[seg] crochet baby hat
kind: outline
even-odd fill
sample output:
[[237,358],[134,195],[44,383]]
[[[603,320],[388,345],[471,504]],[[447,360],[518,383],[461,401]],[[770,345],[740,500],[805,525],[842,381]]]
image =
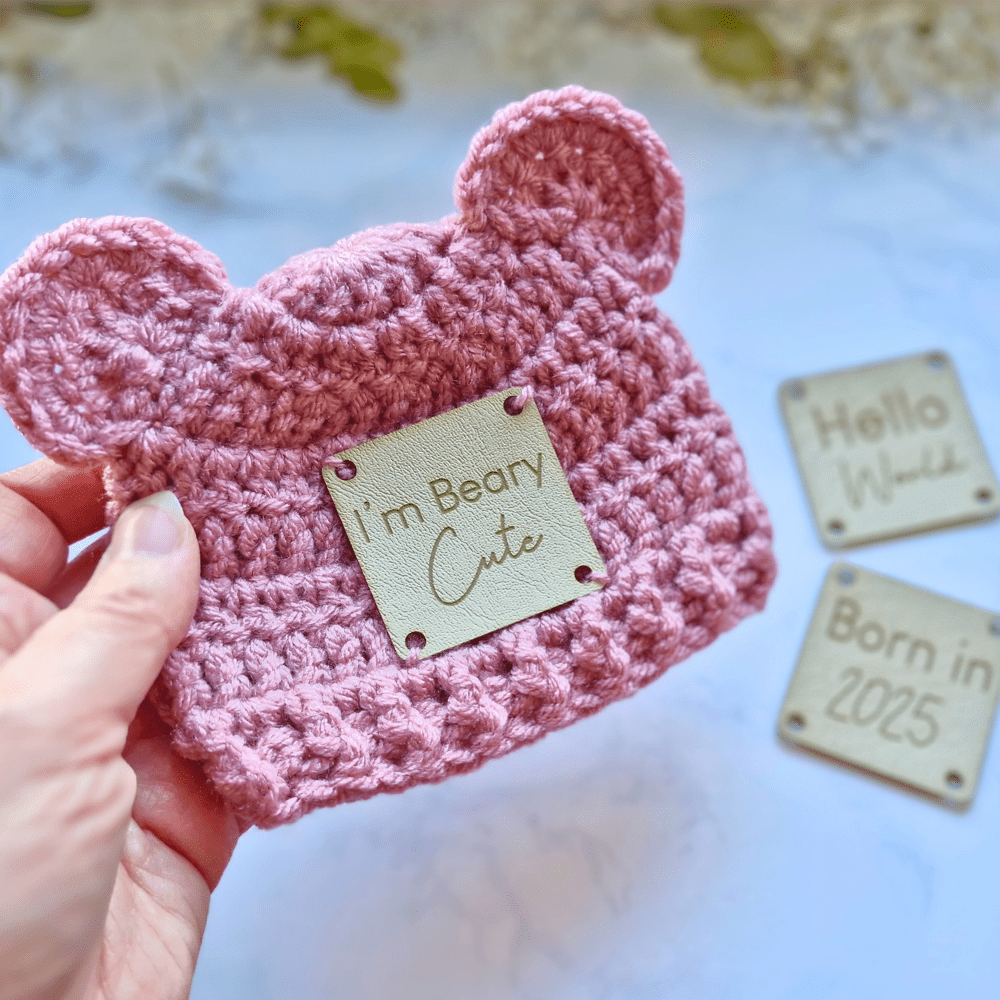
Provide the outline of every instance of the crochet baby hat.
[[[677,259],[683,212],[681,183],[662,143],[643,118],[608,96],[570,87],[508,106],[476,136],[454,187],[458,213],[434,224],[380,227],[294,258],[250,289],[231,286],[217,257],[149,218],[79,219],[36,241],[0,279],[0,394],[11,416],[34,446],[60,463],[104,466],[109,522],[132,500],[166,488],[175,491],[198,535],[202,554],[201,600],[188,636],[166,663],[152,695],[183,754],[197,761],[243,822],[271,828],[316,809],[463,773],[625,697],[763,606],[775,572],[768,515],[750,482],[735,434],[684,341],[650,296],[666,287]],[[510,387],[528,387],[607,571],[604,589],[434,656],[402,660],[395,651],[321,475],[328,456]]]

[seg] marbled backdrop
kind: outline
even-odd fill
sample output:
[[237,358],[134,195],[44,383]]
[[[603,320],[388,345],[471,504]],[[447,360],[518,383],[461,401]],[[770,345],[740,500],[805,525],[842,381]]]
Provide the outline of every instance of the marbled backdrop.
[[[898,125],[877,144],[822,140],[809,128],[696,90],[682,98],[639,85],[618,95],[646,113],[667,142],[688,184],[688,220],[680,268],[660,301],[691,343],[743,441],[754,478],[774,517],[781,572],[768,609],[634,698],[467,777],[313,815],[290,828],[246,834],[215,897],[193,996],[199,1000],[384,1000],[401,995],[424,1000],[640,1000],[939,998],[992,995],[1000,981],[1000,760],[989,754],[976,803],[964,814],[783,747],[775,737],[775,718],[830,554],[817,541],[776,406],[775,387],[787,377],[939,346],[953,353],[992,460],[1000,463],[1000,130],[982,120],[957,127]],[[455,98],[417,89],[396,109],[371,109],[320,83],[288,97],[267,90],[205,100],[159,129],[76,99],[88,116],[85,144],[0,163],[0,267],[13,260],[33,237],[76,215],[155,215],[220,254],[235,281],[249,284],[288,256],[379,222],[434,219],[451,210],[451,180],[474,130],[519,89]],[[981,605],[1000,609],[1000,524],[994,523],[863,548],[852,557],[861,564]],[[33,454],[6,421],[0,427],[0,462],[12,467]]]

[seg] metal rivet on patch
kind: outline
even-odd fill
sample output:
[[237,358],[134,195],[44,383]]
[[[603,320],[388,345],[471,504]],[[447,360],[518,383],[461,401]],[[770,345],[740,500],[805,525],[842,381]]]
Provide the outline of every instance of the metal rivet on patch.
[[780,402],[820,534],[830,548],[842,548],[891,537],[991,517],[1000,509],[1000,490],[977,432],[951,360],[941,350],[881,363],[788,381],[780,388]]
[[1000,690],[1000,619],[996,615],[852,565],[838,564],[828,573],[779,717],[778,731],[785,740],[953,802],[967,804],[974,796]]

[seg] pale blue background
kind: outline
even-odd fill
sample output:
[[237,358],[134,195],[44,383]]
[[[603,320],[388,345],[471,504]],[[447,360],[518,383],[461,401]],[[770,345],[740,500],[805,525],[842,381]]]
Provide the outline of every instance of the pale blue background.
[[[893,127],[882,146],[822,140],[811,128],[711,100],[681,103],[649,92],[625,95],[663,134],[687,182],[688,220],[680,268],[660,302],[692,344],[744,445],[753,476],[774,517],[781,574],[766,613],[746,623],[633,699],[467,777],[313,815],[290,828],[245,836],[216,895],[193,996],[199,1000],[433,997],[439,1000],[639,1000],[940,998],[995,995],[1000,988],[1000,761],[990,752],[975,805],[964,814],[788,749],[775,740],[774,723],[823,574],[832,558],[817,541],[776,407],[775,389],[783,378],[937,347],[952,353],[994,465],[1000,461],[1000,190],[996,181],[1000,130],[987,123]],[[14,259],[35,235],[77,215],[154,214],[221,255],[235,281],[248,284],[292,254],[382,222],[430,220],[451,211],[450,184],[473,131],[513,93],[489,93],[462,101],[417,94],[390,111],[359,106],[331,86],[291,103],[262,95],[207,104],[215,145],[207,152],[175,130],[103,131],[95,118],[86,149],[53,168],[0,162],[0,267]],[[1000,524],[991,523],[858,550],[856,562],[961,599],[1000,610]],[[9,467],[33,457],[6,420],[0,426],[0,462]]]

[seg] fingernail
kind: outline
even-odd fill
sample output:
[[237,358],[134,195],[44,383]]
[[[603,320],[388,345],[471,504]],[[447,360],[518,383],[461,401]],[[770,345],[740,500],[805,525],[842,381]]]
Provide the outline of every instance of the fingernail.
[[175,495],[168,491],[162,491],[133,503],[128,509],[137,513],[129,520],[125,551],[135,554],[164,556],[176,551],[180,546],[184,536],[183,523],[185,519],[181,506]]

